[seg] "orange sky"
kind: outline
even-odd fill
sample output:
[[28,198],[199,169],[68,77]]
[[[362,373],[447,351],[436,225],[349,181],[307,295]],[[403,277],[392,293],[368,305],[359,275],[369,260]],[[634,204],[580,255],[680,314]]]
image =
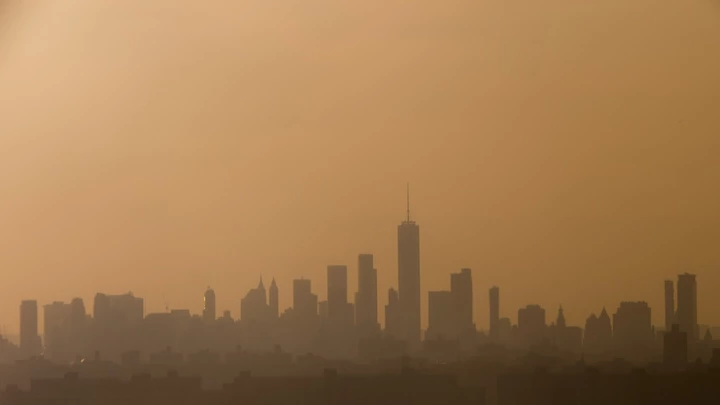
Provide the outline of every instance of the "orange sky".
[[720,247],[720,3],[709,0],[504,1],[496,0],[331,1],[327,0],[221,0],[211,1],[5,0],[0,9],[0,325],[16,333],[20,299],[34,298],[43,303],[80,296],[91,309],[94,292],[120,293],[130,290],[146,299],[147,312],[162,311],[166,305],[200,311],[205,287],[212,284],[218,295],[218,307],[239,314],[239,300],[261,277],[278,279],[282,308],[291,305],[291,278],[307,276],[324,300],[326,264],[350,264],[350,292],[356,291],[356,254],[374,252],[379,273],[380,309],[386,304],[387,288],[397,285],[396,226],[404,217],[406,180],[412,184],[413,215],[421,227],[423,306],[429,289],[449,289],[449,273],[463,267],[473,267],[477,326],[487,329],[487,289],[494,284],[501,286],[502,314],[515,320],[518,307],[534,302],[545,306],[551,319],[561,303],[571,325],[606,306],[614,312],[620,300],[649,300],[656,325],[662,323],[663,280],[686,270],[699,274],[699,322],[719,324]]

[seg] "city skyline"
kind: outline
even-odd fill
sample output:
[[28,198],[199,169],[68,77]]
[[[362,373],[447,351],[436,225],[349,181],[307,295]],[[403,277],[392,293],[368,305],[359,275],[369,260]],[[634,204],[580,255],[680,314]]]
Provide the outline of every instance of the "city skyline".
[[319,3],[328,13],[310,7],[283,14],[274,3],[249,1],[253,6],[192,3],[168,11],[167,3],[60,1],[28,3],[16,15],[5,7],[0,32],[0,177],[0,325],[17,335],[18,302],[29,297],[47,303],[81,297],[89,304],[97,291],[143,295],[149,312],[163,311],[166,306],[201,311],[204,287],[211,285],[217,294],[218,315],[228,308],[237,316],[240,300],[263,274],[267,287],[274,275],[280,289],[280,308],[289,306],[292,279],[302,276],[313,280],[313,292],[325,300],[325,266],[335,263],[349,265],[348,291],[357,291],[354,268],[358,253],[372,253],[378,273],[379,318],[382,323],[388,288],[397,287],[397,224],[405,218],[405,182],[413,184],[413,217],[422,227],[421,283],[422,325],[427,327],[427,291],[448,291],[448,274],[464,267],[473,268],[474,316],[477,325],[488,325],[486,299],[478,293],[500,285],[503,308],[514,309],[536,302],[552,313],[562,303],[568,324],[582,325],[587,314],[626,300],[648,300],[655,325],[663,324],[662,282],[684,272],[698,274],[698,322],[720,325],[720,299],[709,291],[720,283],[718,162],[718,83],[720,35],[715,4],[674,0],[666,2],[609,0],[600,4],[578,4],[567,1],[509,3],[465,2],[462,8],[438,1],[403,2],[392,8],[379,1]]
[[[364,328],[368,328],[367,319],[376,319],[381,329],[387,328],[384,311],[380,310],[388,304],[386,291],[380,291],[377,282],[378,271],[375,267],[374,254],[367,253],[358,253],[355,267],[344,264],[330,264],[326,266],[326,295],[313,295],[318,304],[325,305],[329,313],[353,313],[354,322],[357,322],[357,302],[365,306],[360,309],[366,312],[371,309],[375,314],[364,314]],[[697,330],[692,333],[690,325],[709,325],[698,320],[696,275],[685,272],[679,275],[677,280],[663,280],[663,306],[657,309],[650,320],[652,325],[664,328],[676,324],[692,339],[702,338]],[[239,307],[233,308],[218,308],[215,289],[209,284],[204,292],[201,310],[195,312],[195,306],[182,308],[205,318],[208,301],[208,294],[211,294],[210,314],[214,314],[217,319],[224,313],[228,313],[239,320],[243,318],[242,303],[247,299],[252,299],[256,291],[263,294],[255,298],[269,306],[263,310],[273,314],[276,318],[285,308],[293,308],[297,302],[294,294],[290,297],[288,305],[280,301],[275,276],[271,277],[270,289],[265,288],[262,273],[257,288],[250,288],[238,299]],[[470,304],[466,315],[459,315],[472,321],[478,332],[482,331],[491,337],[492,314],[491,303],[487,299],[493,300],[493,291],[499,287],[493,284],[488,290],[488,295],[484,301],[478,299],[470,273],[472,269],[463,266],[458,273],[448,273],[451,281],[446,290],[452,290],[456,280],[467,270],[468,276]],[[421,243],[419,237],[419,226],[410,216],[410,187],[408,182],[406,193],[406,217],[397,228],[397,236],[398,258],[402,255],[403,249],[408,250],[411,258],[415,256],[422,257],[418,250]],[[450,291],[426,291],[420,289],[420,301],[424,304],[420,308],[421,327],[418,335],[421,341],[430,326],[431,312],[430,302],[434,293],[437,300],[441,299],[439,293],[450,293]],[[397,327],[401,338],[413,340],[412,334],[408,335],[408,324],[403,320]],[[508,318],[511,323],[520,323],[521,315],[514,316],[514,310],[506,314],[500,309],[499,318]],[[399,261],[396,270],[398,281],[402,281],[402,274],[408,272],[408,265]],[[38,311],[37,319],[38,325],[37,329],[43,336],[46,322],[43,317],[43,311]],[[3,324],[3,333],[21,340],[20,328],[14,334],[12,329]],[[301,277],[290,280],[293,294],[297,283],[313,282],[310,278]],[[572,322],[580,325],[584,322],[583,315],[576,312]],[[177,308],[169,306],[165,296],[163,296],[165,313]],[[143,297],[144,313],[158,313],[163,311],[149,311],[146,305],[147,298]],[[398,308],[400,316],[411,309],[402,309],[401,297]],[[46,304],[37,303],[42,306],[62,303],[64,300],[55,300]],[[541,304],[528,303],[526,308],[538,307],[547,308]],[[353,278],[357,280],[355,291],[351,290],[350,283]],[[359,294],[364,287],[366,296],[358,302]],[[389,286],[400,296],[398,284]],[[23,303],[38,302],[34,299],[24,299]],[[636,297],[639,303],[652,301]],[[491,313],[485,318],[477,312]],[[72,296],[72,300],[82,300],[82,297]],[[477,319],[484,319],[486,324],[479,323]],[[287,298],[288,293],[284,289],[280,289]],[[458,300],[449,296],[443,300]],[[622,299],[619,304],[633,300]],[[322,277],[314,284],[322,284]],[[662,323],[656,320],[662,315]],[[247,319],[255,316],[246,314]],[[115,292],[119,295],[126,294],[122,292]],[[417,271],[410,266],[411,272]],[[504,307],[500,299],[500,308]],[[348,308],[339,309],[340,305]],[[94,313],[88,310],[89,316]],[[518,310],[523,311],[522,305]],[[368,298],[375,298],[372,302]],[[595,312],[591,311],[586,316]]]

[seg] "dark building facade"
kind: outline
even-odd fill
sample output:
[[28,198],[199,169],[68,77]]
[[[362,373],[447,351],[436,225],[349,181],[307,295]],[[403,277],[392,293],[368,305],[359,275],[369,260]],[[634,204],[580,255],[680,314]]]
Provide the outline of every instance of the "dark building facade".
[[672,325],[670,331],[666,332],[663,337],[663,361],[666,366],[681,368],[686,366],[688,361],[688,338],[687,333],[680,330],[678,325]]
[[457,331],[455,319],[453,294],[449,291],[431,291],[428,293],[429,323],[425,338],[426,340],[445,339],[457,339]]
[[613,340],[615,353],[623,357],[630,359],[644,359],[652,346],[654,338],[653,329],[651,323],[651,310],[647,303],[642,302],[622,302],[613,317]]
[[214,322],[217,318],[216,309],[216,296],[214,290],[208,288],[204,295],[204,299],[203,318],[206,323],[210,323]]
[[687,333],[689,342],[693,342],[697,341],[699,332],[697,318],[697,288],[696,275],[686,273],[678,276],[677,289],[677,323],[681,331]]
[[421,337],[421,302],[420,279],[420,244],[419,227],[415,222],[410,220],[408,204],[408,218],[398,226],[398,287],[401,325],[400,330],[400,338],[408,342],[410,349],[419,348]]
[[674,285],[672,280],[666,280],[664,283],[664,287],[665,319],[665,331],[671,331],[674,323],[675,325],[675,310]]
[[519,309],[518,314],[518,334],[519,342],[522,346],[527,347],[540,344],[545,343],[547,338],[546,311],[540,305],[528,305],[524,308]]
[[495,286],[489,289],[489,317],[490,323],[489,328],[490,338],[491,342],[495,343],[499,343],[499,325],[498,325],[500,318],[500,291],[499,287]]
[[475,327],[473,319],[473,296],[472,273],[471,269],[467,268],[463,268],[460,272],[451,274],[451,291],[453,298],[453,303],[457,326],[457,332],[462,335],[466,335],[475,331]]
[[377,335],[379,333],[378,314],[377,279],[377,271],[374,267],[374,259],[372,254],[360,254],[358,258],[358,290],[355,297],[356,323],[359,336],[366,337]]
[[38,333],[38,310],[37,301],[31,300],[26,300],[21,302],[20,309],[20,348],[21,356],[25,358],[38,355],[41,353],[41,340]]

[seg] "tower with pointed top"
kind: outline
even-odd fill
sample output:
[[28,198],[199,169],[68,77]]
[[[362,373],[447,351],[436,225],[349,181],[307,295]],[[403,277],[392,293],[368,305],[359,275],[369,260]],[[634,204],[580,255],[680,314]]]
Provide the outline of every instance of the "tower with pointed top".
[[261,277],[257,288],[251,289],[241,301],[241,321],[245,323],[262,322],[269,322],[271,311],[268,305],[266,290]]
[[267,296],[262,277],[261,275],[260,280],[257,289],[257,290],[262,297],[262,301],[266,302],[267,304]]
[[419,226],[410,217],[410,201],[408,184],[407,199],[407,217],[398,227],[398,278],[399,312],[402,324],[400,328],[400,339],[406,340],[410,348],[418,348],[421,340],[421,304],[420,281],[420,251]]
[[277,285],[275,280],[273,276],[273,278],[269,290],[269,304],[271,315],[273,319],[277,319],[279,315],[279,293]]
[[566,326],[566,322],[562,305],[559,308],[556,322],[556,326],[559,328],[565,328]]

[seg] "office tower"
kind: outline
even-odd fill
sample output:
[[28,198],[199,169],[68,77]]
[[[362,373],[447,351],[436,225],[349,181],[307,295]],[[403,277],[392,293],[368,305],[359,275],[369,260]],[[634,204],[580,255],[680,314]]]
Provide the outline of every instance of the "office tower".
[[69,352],[70,336],[70,325],[72,313],[72,308],[70,304],[66,304],[62,302],[54,302],[43,307],[44,313],[44,356],[50,360],[61,362],[71,359]]
[[94,317],[97,322],[122,323],[128,325],[136,325],[142,322],[144,315],[144,299],[136,297],[131,293],[119,295],[109,295],[98,293],[95,298],[94,305]]
[[420,282],[420,251],[419,226],[410,219],[409,198],[409,187],[408,190],[407,218],[398,227],[398,286],[400,311],[402,323],[401,339],[406,340],[411,349],[418,347],[420,342],[421,326],[421,305]]
[[261,277],[261,279],[256,289],[251,289],[241,301],[241,315],[240,319],[244,324],[258,322],[262,323],[267,322],[271,319],[271,310],[267,303],[267,294]]
[[22,357],[28,357],[40,354],[41,350],[41,342],[38,333],[38,311],[37,302],[33,300],[26,300],[21,302],[20,311],[20,349]]
[[453,298],[454,315],[456,323],[456,332],[459,334],[466,334],[469,332],[474,332],[475,328],[473,320],[473,294],[471,268],[463,268],[460,272],[451,274],[451,293]]
[[567,325],[562,306],[560,306],[555,323],[549,328],[549,334],[554,345],[563,352],[580,353],[582,352],[583,331],[581,328]]
[[428,327],[425,338],[426,340],[445,339],[456,339],[458,334],[455,307],[456,303],[452,292],[448,291],[430,291],[428,294],[429,320]]
[[391,287],[388,292],[388,303],[385,307],[385,335],[389,337],[398,338],[400,337],[402,330],[402,323],[399,305],[399,296],[396,290]]
[[665,365],[680,368],[686,366],[688,359],[688,334],[679,330],[679,325],[675,324],[671,326],[671,330],[665,333],[663,337],[663,361]]
[[335,316],[344,310],[345,304],[347,304],[347,267],[343,265],[332,265],[327,267],[327,289],[328,315],[331,317]]
[[671,331],[672,327],[675,322],[675,310],[674,289],[674,285],[672,280],[666,280],[664,284],[665,286],[665,331]]
[[524,308],[519,309],[518,314],[518,332],[522,344],[526,346],[530,346],[543,343],[546,338],[546,313],[544,309],[538,305],[528,305]]
[[613,341],[617,354],[630,358],[639,358],[644,356],[653,343],[654,335],[651,323],[651,310],[646,302],[621,302],[620,306],[613,316]]
[[118,295],[108,295],[100,293],[95,295],[94,306],[94,320],[92,324],[92,348],[102,353],[104,359],[118,360],[123,352],[137,348],[141,341],[141,327],[144,317],[144,300],[129,293]]
[[275,279],[273,277],[271,285],[269,289],[269,304],[271,316],[273,319],[277,319],[279,315],[279,292],[276,283]]
[[318,313],[320,318],[327,319],[329,316],[329,305],[327,300],[323,301],[318,302]]
[[86,351],[89,337],[88,332],[88,321],[84,301],[80,298],[74,298],[70,304],[70,342],[68,348],[68,355],[75,356]]
[[688,337],[688,342],[694,342],[698,340],[699,334],[697,319],[697,290],[696,275],[686,273],[678,276],[677,289],[677,323],[681,332],[686,332]]
[[298,317],[307,320],[316,317],[318,314],[318,300],[317,296],[311,292],[311,280],[305,279],[297,279],[293,281],[293,308]]
[[512,341],[513,335],[513,326],[509,318],[504,317],[497,320],[497,334],[496,332],[497,342],[505,344]]
[[599,317],[593,314],[586,320],[583,343],[584,351],[591,354],[601,354],[608,353],[612,347],[612,324],[609,315],[604,307]]
[[379,327],[377,313],[377,271],[374,267],[373,259],[373,255],[369,254],[361,254],[358,258],[358,291],[355,298],[356,321],[358,332],[360,337],[367,337],[375,335],[379,332]]
[[216,296],[214,290],[210,288],[208,288],[204,295],[204,299],[203,320],[207,323],[211,323],[215,321],[217,317],[216,314]]
[[495,287],[490,288],[489,293],[490,331],[490,336],[491,342],[496,343],[499,341],[498,324],[500,318],[499,314],[499,310],[500,304],[499,305],[500,294],[499,287],[493,286]]

